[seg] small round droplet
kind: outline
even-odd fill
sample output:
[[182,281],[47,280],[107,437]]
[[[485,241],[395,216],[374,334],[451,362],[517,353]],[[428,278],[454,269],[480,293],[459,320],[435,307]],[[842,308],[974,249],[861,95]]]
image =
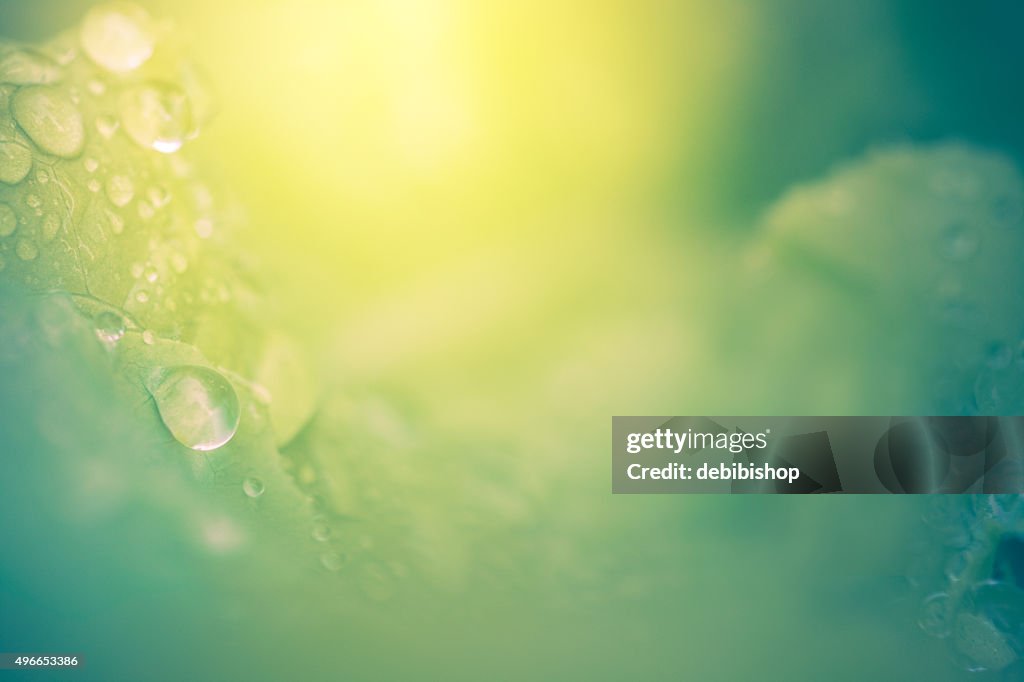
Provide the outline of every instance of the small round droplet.
[[7,83],[17,85],[31,85],[51,83],[58,81],[62,75],[62,71],[59,65],[48,57],[28,49],[17,49],[4,54],[0,61],[0,83]]
[[976,253],[980,240],[977,232],[963,222],[955,222],[947,227],[943,233],[942,250],[943,255],[950,260],[959,261],[968,259]]
[[150,330],[145,330],[142,334],[142,338],[143,342],[147,345],[153,345],[155,342],[155,334]]
[[90,192],[97,193],[101,188],[101,184],[97,179],[93,178],[88,181],[87,187]]
[[28,194],[26,197],[25,202],[29,207],[34,208],[39,208],[42,204],[41,199],[37,195],[33,194]]
[[166,187],[162,185],[154,185],[147,189],[146,195],[151,205],[157,209],[164,207],[169,203],[171,197],[170,193]]
[[36,175],[36,179],[39,184],[44,185],[48,183],[50,179],[49,175],[45,169],[40,169]]
[[0,182],[12,185],[20,183],[27,175],[31,167],[32,161],[31,149],[15,141],[2,141],[0,145]]
[[105,93],[106,89],[106,85],[100,80],[96,79],[91,79],[87,84],[87,88],[91,94],[95,96],[99,96]]
[[947,593],[936,593],[926,598],[923,602],[918,624],[922,631],[932,637],[941,638],[947,637],[950,633],[952,628],[949,598]]
[[134,186],[130,178],[124,175],[113,175],[106,181],[106,194],[111,203],[118,207],[122,207],[131,201],[134,195]]
[[33,241],[26,239],[22,239],[18,241],[15,251],[18,257],[24,261],[31,261],[38,257],[38,248]]
[[244,479],[243,484],[243,492],[250,498],[257,498],[263,495],[265,488],[263,481],[259,478],[250,476]]
[[153,149],[162,153],[172,153],[180,149],[192,127],[190,106],[186,95],[181,89],[174,85],[163,83],[150,83],[127,90],[119,99],[119,111],[125,130],[132,139],[142,147]]
[[83,21],[80,33],[80,42],[85,52],[96,64],[113,72],[126,72],[137,68],[147,61],[153,53],[156,32],[148,15],[139,7],[125,2],[113,2],[97,6],[90,10]]
[[336,551],[330,551],[322,554],[320,558],[321,564],[325,569],[332,572],[336,572],[342,569],[346,562],[346,556]]
[[99,167],[99,163],[96,159],[92,158],[86,158],[83,163],[84,166],[87,172],[92,173],[96,171]]
[[48,86],[30,86],[18,90],[13,97],[12,108],[15,118],[22,129],[41,150],[52,155],[68,158],[76,156],[82,149],[85,137],[82,116],[67,94],[54,87]]
[[214,450],[229,442],[237,430],[240,417],[238,398],[231,384],[219,373],[209,368],[185,364],[162,371],[151,391],[163,421],[177,441],[188,447],[200,451]]
[[112,311],[102,311],[95,317],[95,331],[99,339],[104,342],[112,345],[122,338],[125,332],[125,323],[123,317]]
[[153,283],[156,282],[158,278],[158,272],[155,267],[149,266],[143,269],[143,275],[147,282]]
[[139,303],[144,304],[148,302],[150,298],[148,292],[144,290],[141,290],[136,293],[135,300]]
[[8,204],[0,204],[0,237],[6,237],[12,235],[17,228],[17,217],[13,209]]
[[106,115],[101,115],[97,117],[95,124],[98,132],[106,139],[111,138],[116,132],[120,124],[118,120],[112,116]]
[[319,520],[314,523],[311,535],[313,539],[319,542],[325,542],[331,538],[331,528],[325,521]]

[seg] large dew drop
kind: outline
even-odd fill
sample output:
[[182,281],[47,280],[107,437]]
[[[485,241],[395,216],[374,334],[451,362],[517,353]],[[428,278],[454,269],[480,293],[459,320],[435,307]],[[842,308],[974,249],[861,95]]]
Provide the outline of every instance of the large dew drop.
[[100,5],[90,10],[83,21],[80,34],[81,45],[90,59],[100,66],[114,72],[126,72],[136,69],[148,60],[154,52],[155,31],[151,20],[144,10],[129,3],[115,2]]
[[47,153],[67,158],[73,157],[81,152],[84,142],[84,129],[81,114],[67,95],[57,88],[45,86],[31,86],[20,90],[14,95],[12,108],[16,120],[21,127],[41,150]]
[[192,129],[192,116],[189,101],[184,91],[174,85],[163,83],[151,83],[127,90],[119,99],[119,113],[124,129],[133,140],[140,145],[164,153],[175,153],[182,145]]
[[236,432],[240,416],[238,398],[231,384],[219,373],[206,367],[186,365],[166,369],[156,379],[155,384],[150,389],[158,408],[162,420],[177,441],[194,450],[207,451],[216,449],[229,442]]

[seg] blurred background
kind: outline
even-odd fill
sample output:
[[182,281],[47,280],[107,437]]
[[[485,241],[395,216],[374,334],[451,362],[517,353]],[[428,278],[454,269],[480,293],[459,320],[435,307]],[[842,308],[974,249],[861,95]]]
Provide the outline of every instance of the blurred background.
[[[970,495],[938,502],[908,497],[611,497],[608,470],[612,414],[1019,414],[1024,407],[1021,185],[1024,7],[996,0],[955,7],[922,2],[565,2],[473,3],[458,0],[139,2],[135,10],[77,0],[0,1],[0,32],[11,45],[41,45],[65,71],[56,84],[86,113],[85,152],[55,161],[34,151],[34,165],[88,198],[88,175],[124,163],[130,176],[170,186],[175,219],[153,228],[140,192],[118,205],[136,250],[115,246],[85,272],[94,284],[77,290],[71,264],[6,243],[4,432],[0,580],[0,651],[75,651],[90,661],[78,679],[820,679],[1022,679],[1019,641],[1024,597],[993,559],[1019,529],[1016,507],[980,508]],[[243,417],[231,444],[200,456],[169,435],[170,414],[141,369],[187,363],[215,367],[237,391]],[[179,154],[161,155],[101,126],[107,99],[149,77],[181,81],[197,125]],[[131,73],[109,73],[81,46],[89,12],[120,12],[146,25],[154,56]],[[117,348],[96,342],[97,305],[125,317]],[[3,201],[21,206],[46,185],[35,173],[4,188]],[[8,114],[38,144],[15,108],[21,82],[1,60]],[[1006,589],[993,599],[1004,618],[983,620],[977,588],[995,580]],[[67,208],[66,229],[88,229],[94,214]],[[117,279],[136,265],[149,290]],[[71,294],[72,307],[40,298],[42,292]],[[208,235],[205,196],[219,206]],[[936,612],[934,593],[953,604]],[[948,574],[951,560],[972,569]]]

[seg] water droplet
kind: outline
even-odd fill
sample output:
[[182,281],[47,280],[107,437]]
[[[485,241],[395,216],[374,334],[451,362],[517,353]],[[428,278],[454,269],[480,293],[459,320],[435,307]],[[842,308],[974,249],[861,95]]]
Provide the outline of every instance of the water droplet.
[[101,115],[97,117],[95,122],[97,130],[104,138],[109,139],[114,135],[120,125],[118,120],[112,116],[106,115]]
[[39,254],[37,246],[31,240],[25,239],[18,240],[15,251],[17,255],[21,260],[26,261],[34,260]]
[[942,249],[943,255],[950,260],[958,261],[968,259],[976,253],[980,240],[978,233],[963,222],[955,222],[946,228],[943,234]]
[[0,181],[12,185],[19,183],[26,177],[31,167],[32,159],[31,149],[15,141],[2,141],[0,145]]
[[263,482],[260,478],[250,476],[244,479],[242,487],[245,495],[251,498],[256,498],[261,497],[265,490],[265,486]]
[[0,237],[6,237],[11,235],[17,229],[17,217],[13,209],[8,204],[0,204]]
[[237,429],[240,417],[238,398],[231,384],[218,372],[206,367],[186,365],[174,367],[163,371],[151,391],[163,421],[176,440],[189,448],[200,451],[209,451],[219,448],[231,440]]
[[170,201],[171,197],[170,193],[166,187],[162,185],[154,185],[149,188],[146,194],[148,199],[152,206],[158,209],[167,205]]
[[311,535],[312,535],[313,539],[319,542],[326,542],[331,536],[331,529],[325,520],[320,519],[314,522]]
[[149,266],[144,269],[142,273],[144,277],[148,282],[153,283],[157,281],[158,277],[158,272],[155,267]]
[[182,146],[191,128],[191,113],[188,99],[184,92],[176,86],[163,83],[151,83],[130,89],[123,94],[119,101],[119,110],[125,130],[134,141],[145,148],[150,148],[163,153],[173,153]]
[[99,163],[96,159],[92,158],[86,158],[83,163],[84,166],[87,172],[92,173],[96,171],[99,167]]
[[101,185],[99,181],[94,178],[88,181],[87,186],[90,192],[96,193],[101,189]]
[[102,311],[95,317],[95,331],[99,339],[104,342],[111,344],[115,343],[122,338],[125,332],[125,323],[123,317],[112,311]]
[[919,627],[927,634],[932,637],[941,638],[947,637],[950,633],[952,628],[949,597],[947,593],[936,593],[926,598],[923,603],[918,623]]
[[85,52],[96,64],[113,72],[126,72],[137,68],[149,59],[154,51],[155,32],[152,22],[146,12],[133,4],[121,2],[113,2],[94,7],[86,15],[81,26],[80,41]]
[[27,194],[25,202],[29,207],[35,208],[39,208],[41,205],[41,200],[37,195],[33,194]]
[[45,216],[40,226],[40,233],[44,242],[49,242],[56,236],[59,231],[61,225],[61,221],[56,214],[50,213]]
[[48,183],[50,179],[49,175],[45,169],[40,169],[36,175],[36,179],[39,184],[44,185]]
[[143,342],[147,345],[153,345],[155,342],[155,334],[150,330],[144,330],[142,336]]
[[118,207],[122,207],[131,201],[134,195],[134,186],[130,178],[124,175],[113,175],[106,181],[106,194],[111,203]]
[[135,300],[139,303],[144,304],[148,302],[150,297],[147,291],[141,290],[136,293]]
[[67,95],[56,88],[45,86],[31,86],[18,90],[14,95],[12,108],[15,118],[22,129],[42,151],[57,156],[68,158],[76,156],[82,149],[85,137],[81,114]]
[[0,82],[18,85],[30,85],[52,83],[57,81],[62,77],[61,67],[45,55],[26,49],[18,49],[5,54],[0,60]]
[[347,557],[341,553],[333,551],[322,553],[320,560],[323,567],[327,570],[332,572],[336,572],[342,569],[347,561]]
[[96,79],[91,79],[87,84],[87,88],[91,94],[95,96],[99,96],[105,93],[106,89],[106,85],[100,80]]

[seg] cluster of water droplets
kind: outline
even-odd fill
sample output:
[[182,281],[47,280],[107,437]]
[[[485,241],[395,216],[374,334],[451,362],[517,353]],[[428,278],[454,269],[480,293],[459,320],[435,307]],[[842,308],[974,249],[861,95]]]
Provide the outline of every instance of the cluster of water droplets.
[[[76,28],[37,48],[0,42],[0,274],[32,289],[69,292],[90,305],[97,339],[114,352],[130,334],[148,348],[180,334],[179,308],[230,301],[231,291],[218,277],[207,275],[188,281],[200,240],[211,237],[215,222],[209,190],[192,179],[191,166],[176,153],[199,129],[189,91],[202,103],[210,97],[196,88],[195,68],[183,62],[174,70],[148,69],[152,57],[161,49],[157,24],[139,7],[122,1],[93,6]],[[238,401],[230,382],[215,370],[198,366],[158,367],[159,380],[148,387],[165,425],[179,442],[200,452],[220,448],[232,438],[239,421]]]
[[[115,248],[110,240],[130,232],[135,225],[183,220],[169,205],[173,202],[190,202],[187,230],[191,237],[209,238],[216,222],[214,215],[195,209],[202,187],[189,188],[189,164],[174,157],[188,139],[195,137],[209,112],[211,97],[206,83],[185,60],[165,59],[162,66],[150,69],[151,57],[161,49],[157,26],[144,10],[130,3],[114,2],[92,7],[78,27],[39,47],[0,42],[0,272],[30,287],[92,293],[114,301],[115,291],[94,291],[88,270],[107,260],[117,261],[115,252],[142,251],[151,245],[126,238]],[[174,189],[156,180],[169,175],[181,181]],[[152,292],[129,294],[141,303],[154,299]],[[179,240],[173,262],[182,263],[184,240]]]
[[937,496],[931,500],[925,518],[930,532],[923,539],[907,576],[920,598],[918,627],[927,635],[945,642],[951,659],[961,668],[968,671],[1006,671],[1007,679],[1018,679],[1024,653],[1024,538],[1024,502],[1020,495],[970,495],[966,496]]
[[[188,450],[174,448],[199,482],[232,491],[239,513],[271,511],[291,495],[306,502],[302,532],[313,562],[324,572],[346,577],[371,599],[387,599],[407,572],[405,562],[364,521],[326,501],[338,498],[322,460],[294,447],[284,456],[275,449],[284,443],[270,432],[271,415],[291,440],[315,407],[309,382],[299,380],[301,351],[275,337],[259,357],[233,361],[231,349],[251,354],[267,331],[238,311],[238,301],[252,299],[222,248],[227,219],[214,204],[213,192],[195,177],[185,147],[208,118],[212,102],[201,73],[189,64],[168,71],[173,59],[153,59],[163,49],[160,29],[140,7],[115,1],[93,7],[77,28],[38,48],[0,43],[0,277],[38,291],[67,292],[88,321],[105,356],[134,378],[144,414],[155,414],[167,436]],[[247,543],[244,515],[213,515],[197,525],[199,543],[216,553],[237,552]],[[287,399],[274,403],[264,380]],[[226,357],[210,359],[219,346],[227,348]],[[237,334],[247,337],[240,346],[231,346]],[[251,458],[257,450],[268,459]]]

